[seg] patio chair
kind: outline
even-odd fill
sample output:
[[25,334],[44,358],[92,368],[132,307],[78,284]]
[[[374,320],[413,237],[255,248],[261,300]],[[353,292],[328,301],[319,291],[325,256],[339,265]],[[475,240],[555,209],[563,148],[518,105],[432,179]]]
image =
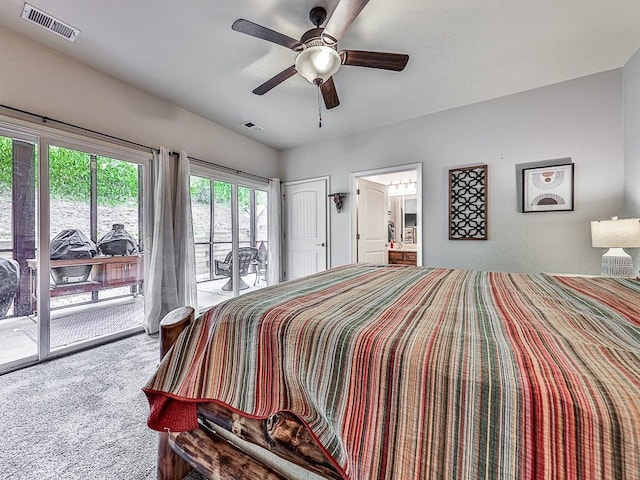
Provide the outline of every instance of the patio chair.
[[[240,277],[239,290],[243,290],[249,288],[249,285],[242,280],[242,277],[247,275],[250,267],[255,261],[258,251],[255,247],[242,247],[238,249],[239,275]],[[220,276],[229,277],[228,281],[222,288],[223,291],[233,291],[233,279],[232,252],[229,252],[223,262],[215,259],[215,275]]]

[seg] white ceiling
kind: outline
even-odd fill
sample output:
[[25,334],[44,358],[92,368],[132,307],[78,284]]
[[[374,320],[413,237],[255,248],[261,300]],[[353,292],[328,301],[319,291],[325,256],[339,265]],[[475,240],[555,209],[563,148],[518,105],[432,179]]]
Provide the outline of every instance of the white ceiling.
[[[251,93],[254,88],[293,63],[295,55],[291,50],[231,30],[234,19],[244,18],[298,39],[311,25],[307,15],[312,6],[323,5],[331,14],[338,0],[33,0],[28,3],[82,30],[74,44],[21,19],[23,0],[0,1],[0,25],[214,121],[278,149],[316,143],[323,140],[376,128],[411,118],[623,66],[640,46],[640,0],[371,0],[340,42],[339,49],[375,50],[410,54],[409,64],[403,73],[345,66],[334,77],[341,105],[323,113],[323,127],[318,129],[317,90],[297,75],[261,97]],[[249,120],[264,128],[256,133],[240,125]]]

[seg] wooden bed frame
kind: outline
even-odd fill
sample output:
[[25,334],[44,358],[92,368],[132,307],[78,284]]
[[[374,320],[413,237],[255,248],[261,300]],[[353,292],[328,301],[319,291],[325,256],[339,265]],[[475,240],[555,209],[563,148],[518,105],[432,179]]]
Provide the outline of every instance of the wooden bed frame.
[[[182,480],[193,468],[206,477],[222,480],[284,480],[288,478],[215,433],[217,429],[224,429],[239,438],[264,448],[284,459],[325,478],[338,480],[343,478],[325,453],[314,441],[307,428],[293,415],[286,413],[275,414],[265,420],[243,417],[216,403],[208,403],[197,406],[200,428],[186,432],[167,432],[159,433],[158,445],[157,480]],[[161,359],[166,354],[182,332],[194,319],[194,308],[182,307],[168,313],[163,319],[160,326],[160,349]]]
[[[632,280],[619,278],[539,275],[432,268],[356,264],[344,266],[273,288],[266,296],[245,296],[212,309],[196,321],[192,309],[174,312],[161,322],[161,353],[165,358],[144,389],[150,404],[148,426],[162,432],[158,456],[158,479],[180,480],[193,468],[210,479],[280,480],[318,477],[339,480],[351,476],[366,478],[492,478],[499,474],[513,479],[637,478],[640,455],[638,448],[640,416],[637,351],[640,287]],[[297,412],[311,411],[319,432],[335,431],[334,448],[345,447],[334,459]],[[193,352],[219,352],[226,357],[193,356]],[[248,401],[247,414],[237,408]],[[362,389],[374,385],[374,395]],[[359,333],[347,338],[346,331]],[[317,333],[327,327],[331,333]]]

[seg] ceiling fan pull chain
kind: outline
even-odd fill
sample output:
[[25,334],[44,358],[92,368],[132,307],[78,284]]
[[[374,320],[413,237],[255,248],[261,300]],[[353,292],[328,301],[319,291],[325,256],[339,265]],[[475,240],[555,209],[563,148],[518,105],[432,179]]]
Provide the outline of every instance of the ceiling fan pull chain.
[[322,126],[322,113],[321,115],[322,110],[321,97],[320,84],[318,84],[317,93],[318,104],[319,124],[319,128],[323,127]]

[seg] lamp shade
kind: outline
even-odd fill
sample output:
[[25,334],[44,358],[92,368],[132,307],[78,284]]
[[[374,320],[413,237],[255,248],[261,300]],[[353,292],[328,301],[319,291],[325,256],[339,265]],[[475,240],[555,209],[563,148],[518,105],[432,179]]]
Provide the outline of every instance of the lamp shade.
[[633,218],[631,219],[617,219],[602,221],[592,221],[591,226],[592,246],[603,248],[640,248],[640,218]]
[[322,45],[307,47],[297,55],[295,62],[295,67],[298,73],[308,81],[313,84],[319,79],[324,82],[337,72],[341,65],[341,59],[339,53],[333,48]]

